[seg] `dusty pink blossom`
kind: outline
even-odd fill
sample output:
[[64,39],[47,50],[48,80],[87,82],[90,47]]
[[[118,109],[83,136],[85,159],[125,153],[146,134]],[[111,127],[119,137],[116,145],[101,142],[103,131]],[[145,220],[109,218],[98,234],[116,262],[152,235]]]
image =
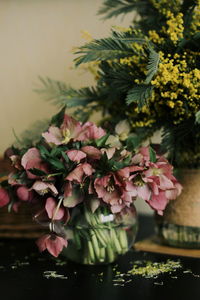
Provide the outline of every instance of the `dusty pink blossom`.
[[32,160],[33,160],[37,161],[35,160],[41,161],[40,153],[38,149],[36,148],[30,148],[22,157],[21,161],[21,165],[22,165],[24,169],[26,169],[27,163]]
[[59,257],[58,256],[63,249],[63,247],[67,247],[67,240],[66,240],[63,238],[54,234],[48,234],[39,238],[36,242],[37,245],[40,251],[41,252],[47,249],[49,253],[55,257]]
[[86,154],[82,151],[74,149],[75,150],[69,150],[66,152],[70,160],[74,161],[75,162],[79,162],[86,157]]
[[31,188],[32,189],[36,191],[39,195],[43,195],[49,192],[50,192],[54,195],[57,195],[58,193],[58,192],[55,186],[51,183],[44,182],[40,181],[36,181]]
[[49,218],[51,219],[53,218],[55,220],[60,220],[64,217],[65,211],[66,210],[62,207],[59,208],[56,213],[55,213],[58,202],[52,197],[48,197],[46,201],[45,208]]
[[116,181],[116,176],[112,174],[99,178],[96,178],[94,184],[95,189],[98,196],[98,198],[100,198],[111,206],[111,210],[113,213],[117,213],[121,211],[124,207],[128,207],[132,204],[133,199],[137,194],[135,188],[131,182],[127,181],[127,182],[119,178]]
[[6,189],[2,188],[0,188],[0,207],[6,206],[10,201],[10,198],[8,193]]
[[79,164],[73,171],[71,171],[65,179],[71,181],[75,181],[79,183],[81,183],[83,180],[84,175],[89,176],[94,172],[94,170],[91,165],[87,163],[85,163],[81,164],[83,163]]
[[34,195],[33,196],[33,191],[31,191],[25,186],[21,186],[17,188],[16,192],[17,196],[20,199],[18,200],[25,201],[31,201]]
[[62,144],[63,138],[60,128],[54,126],[50,126],[47,132],[42,133],[42,135],[46,141],[47,143],[56,145],[60,145]]
[[91,146],[85,146],[81,148],[81,152],[82,150],[87,156],[87,157],[95,160],[99,160],[100,159],[102,154],[100,150],[98,148]]
[[98,139],[104,136],[106,133],[101,127],[97,127],[94,123],[90,122],[86,122],[82,127],[82,133],[84,133],[86,138],[87,139],[89,140]]

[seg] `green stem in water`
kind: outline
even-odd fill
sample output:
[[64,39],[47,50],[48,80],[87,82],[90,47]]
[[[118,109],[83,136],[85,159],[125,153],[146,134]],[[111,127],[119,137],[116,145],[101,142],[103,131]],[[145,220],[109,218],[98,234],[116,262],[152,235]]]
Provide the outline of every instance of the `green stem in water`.
[[122,248],[123,252],[124,253],[128,251],[128,243],[126,231],[122,228],[123,229],[120,229],[118,233],[119,237],[119,241]]
[[119,241],[118,237],[117,237],[115,229],[110,228],[110,231],[111,241],[113,245],[117,252],[117,253],[121,254],[122,253],[122,249],[120,244]]
[[75,228],[73,234],[74,232],[74,239],[77,249],[80,250],[81,248],[81,241],[80,236],[77,230]]
[[88,250],[89,258],[89,262],[93,263],[94,261],[95,263],[95,257],[94,250],[92,244],[92,242],[90,241],[88,241],[88,248],[89,252]]
[[106,253],[106,249],[104,248],[100,248],[100,252],[99,259],[100,257],[100,262],[104,262],[105,261]]
[[109,243],[109,245],[107,245],[106,251],[108,259],[108,262],[113,262],[115,258],[114,252],[112,247]]
[[91,231],[91,239],[92,243],[91,244],[93,247],[94,252],[97,258],[98,261],[100,257],[100,249],[97,238],[95,232],[91,230],[90,233]]

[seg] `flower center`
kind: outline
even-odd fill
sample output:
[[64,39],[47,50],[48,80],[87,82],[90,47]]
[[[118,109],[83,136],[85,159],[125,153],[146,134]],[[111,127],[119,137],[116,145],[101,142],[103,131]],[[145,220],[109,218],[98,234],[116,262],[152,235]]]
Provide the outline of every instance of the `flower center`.
[[113,185],[108,185],[106,188],[106,190],[110,193],[112,193],[115,189]]
[[63,129],[62,134],[64,138],[62,141],[62,143],[66,144],[70,141],[71,137],[70,130],[68,129]]
[[157,176],[161,174],[162,174],[162,170],[158,168],[153,168],[152,171],[152,175]]

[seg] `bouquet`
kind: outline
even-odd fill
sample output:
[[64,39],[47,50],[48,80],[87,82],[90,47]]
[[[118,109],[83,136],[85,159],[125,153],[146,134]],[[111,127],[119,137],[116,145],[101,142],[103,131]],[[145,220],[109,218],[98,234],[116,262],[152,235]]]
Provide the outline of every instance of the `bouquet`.
[[104,2],[103,6],[100,10],[100,14],[104,14],[107,19],[121,14],[132,13],[134,17],[133,22],[129,28],[114,27],[110,36],[102,39],[95,39],[81,47],[77,52],[78,56],[75,60],[75,65],[88,64],[95,72],[96,85],[78,90],[69,87],[62,83],[48,79],[43,81],[45,87],[40,91],[46,94],[47,98],[55,100],[59,104],[64,104],[68,106],[83,106],[76,111],[78,118],[86,119],[96,110],[102,111],[103,115],[102,126],[112,131],[120,120],[127,120],[133,133],[137,134],[131,138],[132,143],[137,146],[145,139],[152,136],[156,131],[162,129],[162,146],[168,152],[169,158],[175,167],[194,168],[199,167],[200,161],[200,51],[200,0],[178,0],[170,1],[160,0],[142,0],[121,1],[109,0]]
[[[33,212],[34,220],[43,225],[50,231],[37,240],[37,244],[40,251],[48,250],[56,258],[68,243],[68,228],[73,225],[76,218],[79,225],[74,233],[77,245],[80,250],[82,234],[87,235],[87,244],[85,248],[90,254],[90,262],[96,257],[102,260],[105,255],[105,250],[109,252],[111,260],[115,252],[124,253],[127,249],[126,235],[124,230],[116,232],[114,227],[110,226],[113,219],[119,220],[128,214],[131,219],[134,215],[134,201],[139,198],[145,201],[161,215],[168,202],[177,197],[181,191],[181,186],[173,175],[173,168],[165,158],[156,154],[152,147],[142,147],[136,151],[125,139],[121,144],[116,134],[111,135],[101,128],[90,122],[82,123],[65,114],[65,109],[62,109],[51,121],[47,130],[41,134],[39,141],[29,147],[15,148],[9,149],[10,157],[14,170],[9,174],[7,179],[1,182],[0,191],[0,207],[8,205],[9,210],[18,211],[22,202],[29,204]],[[103,230],[93,228],[91,237],[86,231],[81,231],[81,220],[83,215],[90,227],[100,223],[100,218],[103,211],[106,221],[103,225]],[[123,120],[116,127],[116,131],[122,137],[126,136],[128,125],[127,121]],[[110,236],[105,232],[110,227]]]

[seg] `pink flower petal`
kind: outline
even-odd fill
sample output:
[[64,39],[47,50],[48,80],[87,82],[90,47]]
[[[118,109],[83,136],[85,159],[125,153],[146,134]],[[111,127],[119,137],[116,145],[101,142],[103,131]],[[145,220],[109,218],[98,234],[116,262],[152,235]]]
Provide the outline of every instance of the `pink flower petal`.
[[70,150],[66,152],[68,153],[67,154],[70,159],[71,160],[75,162],[81,162],[79,161],[83,159],[87,156],[86,155],[83,151],[77,150]]
[[61,237],[56,236],[55,238],[50,238],[46,240],[46,247],[49,253],[53,255],[54,257],[58,257],[58,256],[61,252],[64,249],[62,248],[67,246],[67,241]]
[[158,194],[160,195],[152,195],[151,199],[148,202],[152,208],[156,210],[159,214],[163,214],[161,212],[164,210],[168,202],[168,200],[167,199],[164,191],[162,191]]
[[10,198],[8,193],[6,189],[2,188],[0,188],[0,207],[6,206],[10,201]]
[[64,196],[67,197],[72,195],[72,186],[71,182],[67,182],[64,187]]
[[94,139],[98,139],[105,135],[106,133],[101,127],[97,127],[96,125],[91,122],[86,122],[82,127],[83,132],[85,132],[85,134],[86,138],[90,140]]
[[94,172],[94,170],[90,164],[86,163],[85,162],[82,166],[84,173],[89,176]]
[[101,151],[103,154],[106,153],[108,159],[111,159],[113,156],[116,150],[116,148],[114,147],[110,147],[112,148],[101,148]]
[[32,191],[30,191],[27,187],[23,186],[22,186],[18,188],[16,192],[16,193],[18,197],[21,201],[27,201],[31,200],[31,199],[33,196]]
[[64,208],[59,208],[56,214],[54,215],[58,203],[57,202],[54,198],[50,197],[48,199],[47,197],[45,208],[47,212],[48,216],[50,219],[54,218],[54,220],[61,220],[63,217],[65,212]]
[[21,165],[25,168],[23,169],[26,169],[26,164],[27,166],[28,161],[33,160],[41,160],[40,153],[38,149],[36,148],[30,148],[22,157],[21,161]]
[[81,148],[82,151],[87,154],[88,157],[95,160],[95,159],[99,160],[100,159],[102,154],[100,150],[92,146],[85,146]]
[[77,166],[73,171],[71,171],[65,179],[71,181],[77,181],[79,183],[83,182],[82,181],[82,180],[84,173],[82,166],[83,165],[81,165]]
[[48,143],[56,145],[61,145],[62,143],[63,138],[61,132],[61,130],[57,127],[52,126],[50,127],[49,127],[48,131],[44,133],[42,133],[42,135],[46,141]]
[[164,175],[161,175],[159,176],[160,180],[160,189],[165,190],[174,188],[174,186],[173,182]]
[[139,186],[137,189],[138,192],[138,196],[144,200],[147,201],[150,199],[151,193],[151,192],[149,188],[145,183],[143,186]]
[[40,237],[36,242],[37,246],[38,246],[40,252],[41,252],[47,249],[49,252],[51,254],[56,257],[58,257],[58,256],[63,249],[63,247],[65,247],[67,246],[67,242],[64,238],[57,236],[54,234],[50,234]]
[[31,189],[35,190],[38,194],[43,195],[49,192],[52,192],[53,195],[57,195],[58,193],[58,192],[55,186],[51,183],[47,183],[40,181],[36,181],[33,185]]

